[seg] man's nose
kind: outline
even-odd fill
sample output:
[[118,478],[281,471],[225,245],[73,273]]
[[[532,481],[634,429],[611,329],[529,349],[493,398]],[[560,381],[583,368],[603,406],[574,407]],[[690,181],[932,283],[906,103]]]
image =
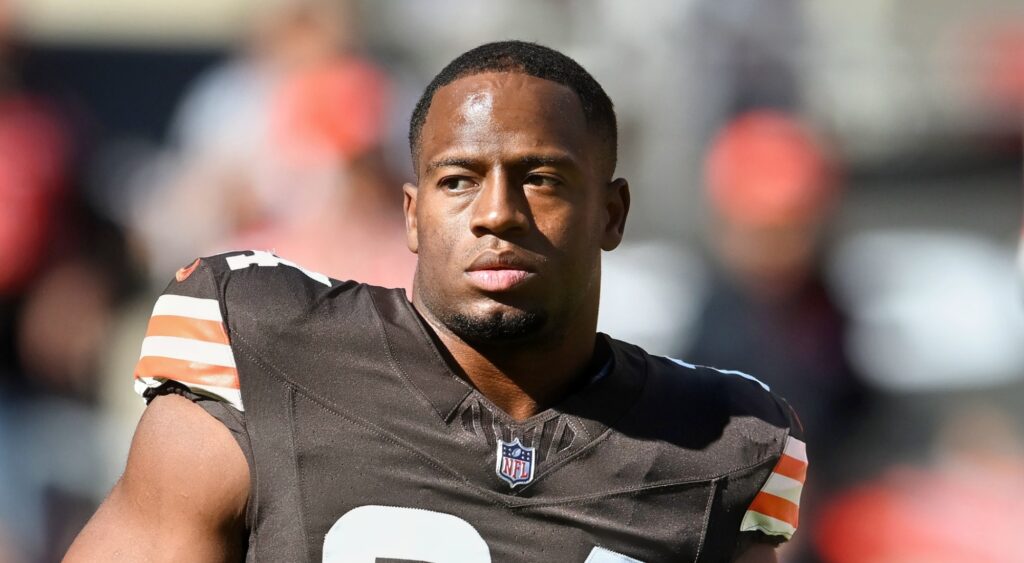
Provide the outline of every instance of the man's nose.
[[529,225],[529,208],[526,195],[521,186],[515,184],[506,173],[495,172],[485,179],[475,201],[471,225],[472,232],[479,237],[489,234],[506,236],[527,232]]

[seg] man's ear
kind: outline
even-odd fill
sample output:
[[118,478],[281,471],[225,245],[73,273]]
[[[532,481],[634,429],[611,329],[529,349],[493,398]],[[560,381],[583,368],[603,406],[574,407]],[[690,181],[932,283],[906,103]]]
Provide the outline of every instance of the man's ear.
[[610,182],[607,187],[605,205],[607,221],[603,232],[601,248],[607,251],[615,249],[620,243],[623,238],[626,220],[630,206],[630,195],[628,183],[625,179],[619,178]]
[[403,205],[406,229],[407,246],[411,252],[418,253],[418,225],[416,215],[418,187],[410,183],[405,183],[403,187],[404,197]]

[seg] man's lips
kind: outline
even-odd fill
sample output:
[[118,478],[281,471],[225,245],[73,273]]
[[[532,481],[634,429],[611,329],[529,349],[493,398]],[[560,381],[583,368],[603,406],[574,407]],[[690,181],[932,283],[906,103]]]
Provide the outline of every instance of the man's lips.
[[503,270],[480,270],[468,271],[467,274],[472,284],[482,290],[490,292],[500,292],[510,290],[523,283],[535,274],[522,270],[505,269]]
[[527,261],[512,253],[498,253],[488,252],[478,257],[466,270],[466,274],[472,285],[484,291],[491,292],[500,292],[510,290],[524,283],[536,275],[534,267]]

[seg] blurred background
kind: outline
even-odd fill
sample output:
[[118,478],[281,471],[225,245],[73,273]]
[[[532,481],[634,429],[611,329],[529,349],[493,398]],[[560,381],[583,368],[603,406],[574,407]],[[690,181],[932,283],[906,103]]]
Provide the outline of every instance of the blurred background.
[[501,1],[138,0],[0,0],[0,563],[56,561],[117,478],[143,403],[132,391],[132,373],[152,302],[175,270],[200,255],[237,248],[268,248],[315,271],[392,287],[409,287],[415,260],[404,247],[400,185],[412,178],[405,135],[413,104],[431,77],[454,56],[479,43],[506,38],[533,40],[563,50],[590,70],[615,101],[620,122],[620,174],[631,181],[634,202],[624,247],[606,255],[601,329],[659,354],[754,373],[787,397],[801,415],[812,461],[798,538],[783,553],[784,561],[865,562],[1022,562],[1018,533],[1024,526],[1024,260],[1019,260],[1024,110],[1024,5],[1018,0],[861,0]]

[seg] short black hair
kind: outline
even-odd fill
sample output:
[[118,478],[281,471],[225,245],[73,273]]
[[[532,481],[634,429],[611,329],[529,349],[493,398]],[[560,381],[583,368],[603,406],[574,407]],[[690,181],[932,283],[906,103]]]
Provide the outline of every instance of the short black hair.
[[520,73],[562,84],[574,91],[580,101],[587,124],[602,141],[605,146],[610,165],[609,176],[614,170],[617,157],[617,126],[613,103],[598,82],[575,60],[553,49],[534,43],[515,40],[509,40],[484,44],[465,52],[447,65],[428,85],[417,103],[410,119],[409,142],[414,168],[417,167],[421,132],[434,96],[437,90],[461,78],[489,72],[503,72]]

